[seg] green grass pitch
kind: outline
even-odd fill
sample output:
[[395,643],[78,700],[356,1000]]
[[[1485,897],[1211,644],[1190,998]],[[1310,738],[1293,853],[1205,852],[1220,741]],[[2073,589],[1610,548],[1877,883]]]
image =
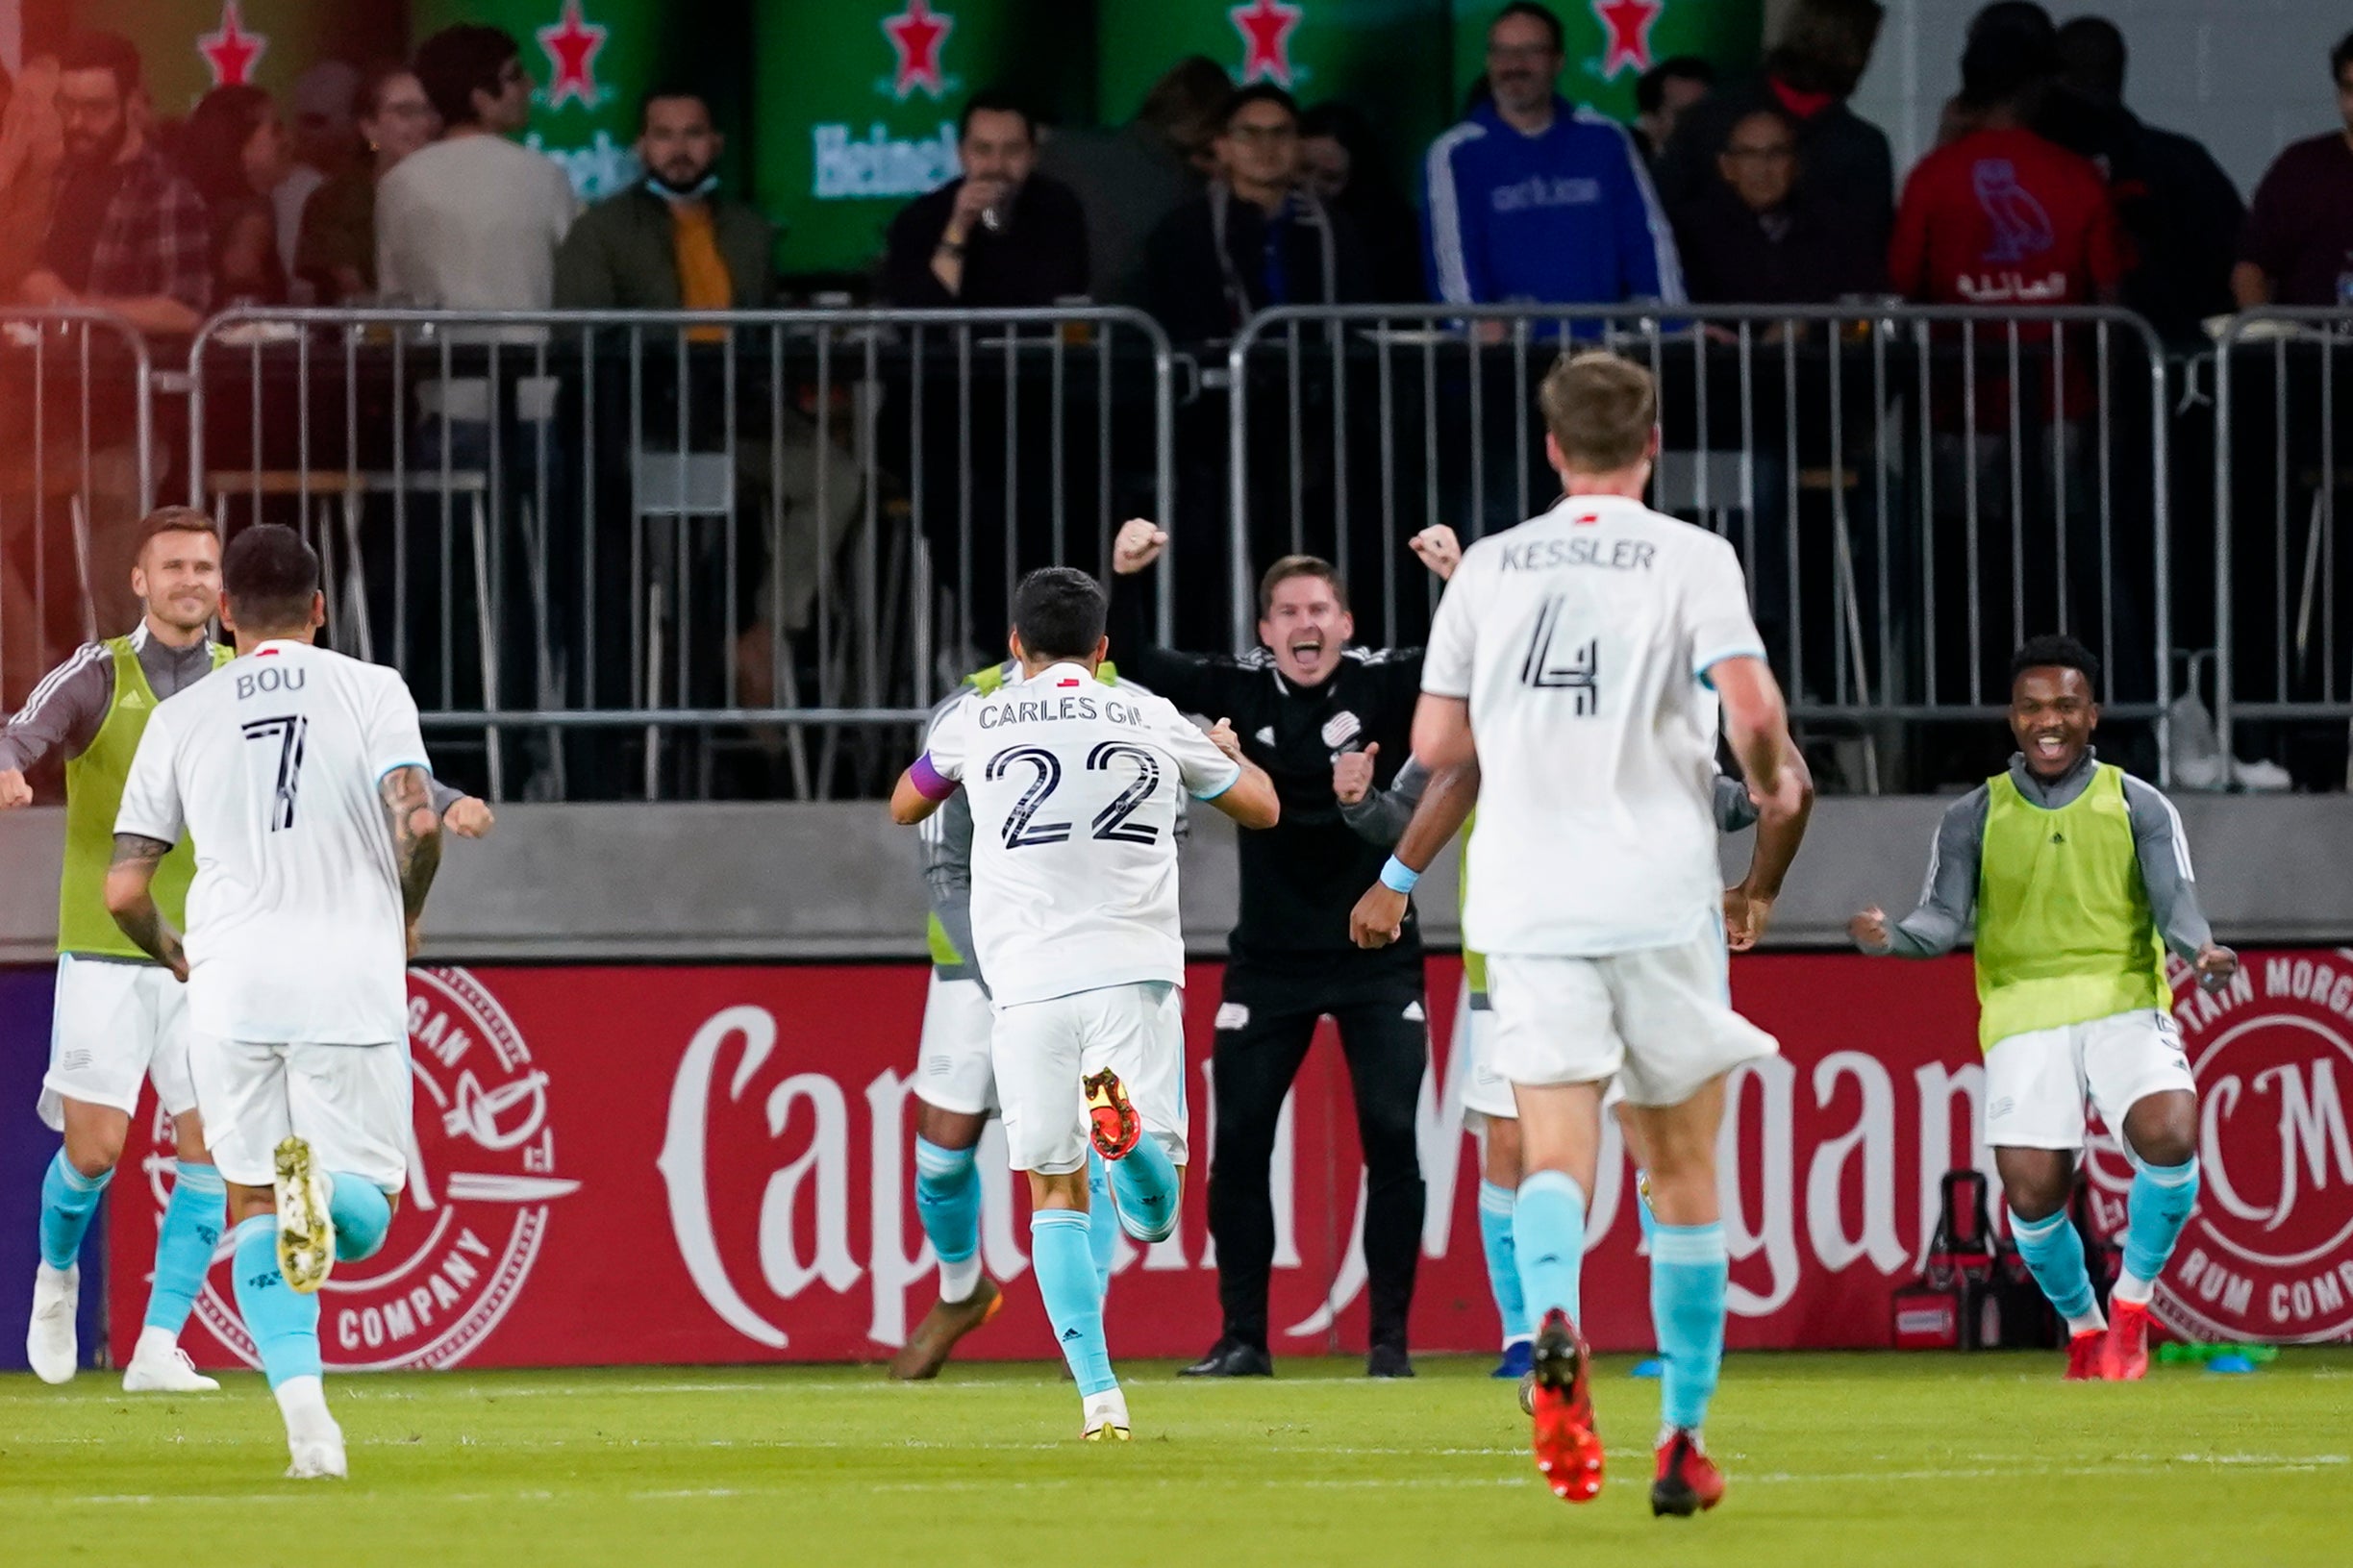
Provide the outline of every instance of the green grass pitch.
[[1076,1442],[1077,1396],[1049,1367],[954,1366],[934,1385],[892,1386],[876,1370],[839,1367],[396,1375],[330,1381],[351,1454],[349,1482],[284,1482],[281,1428],[258,1376],[235,1376],[216,1396],[127,1399],[106,1374],[49,1390],[24,1376],[0,1377],[0,1538],[9,1563],[346,1564],[569,1563],[1055,1565],[1440,1564],[1904,1565],[2346,1564],[2353,1551],[2353,1351],[2301,1351],[2250,1377],[2162,1366],[2140,1386],[2063,1384],[2058,1356],[1741,1355],[1731,1358],[1710,1434],[1733,1485],[1723,1507],[1695,1521],[1652,1520],[1646,1493],[1658,1391],[1616,1357],[1599,1363],[1595,1392],[1613,1471],[1600,1500],[1576,1508],[1554,1501],[1526,1459],[1524,1419],[1483,1362],[1430,1357],[1414,1382],[1369,1383],[1352,1362],[1289,1358],[1274,1382],[1180,1383],[1165,1363],[1125,1368],[1139,1440],[1116,1448]]

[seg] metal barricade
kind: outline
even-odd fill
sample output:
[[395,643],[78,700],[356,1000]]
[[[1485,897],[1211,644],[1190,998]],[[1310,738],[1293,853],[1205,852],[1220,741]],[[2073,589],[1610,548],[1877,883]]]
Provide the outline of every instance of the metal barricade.
[[2348,752],[2353,725],[2353,626],[2340,625],[2353,589],[2353,551],[2341,547],[2339,501],[2353,480],[2353,310],[2271,307],[2239,313],[2217,334],[2215,364],[2214,536],[2214,646],[2218,774],[2214,788],[2250,782],[2239,749],[2241,725],[2263,725],[2259,747],[2287,760],[2265,783],[2338,788],[2353,786]]
[[1054,561],[1106,569],[1117,517],[1173,506],[1171,350],[1156,323],[1134,310],[494,312],[237,310],[208,322],[191,348],[191,497],[233,521],[266,516],[306,528],[328,568],[331,641],[402,669],[435,730],[482,746],[488,788],[506,793],[520,735],[529,794],[611,795],[617,765],[635,791],[708,793],[720,751],[763,750],[804,798],[866,782],[905,748],[888,731],[915,725],[957,676],[1002,650],[1006,610],[1019,573]]
[[0,712],[25,701],[33,685],[77,643],[130,631],[138,616],[128,580],[138,521],[150,510],[156,483],[152,366],[146,339],[131,323],[107,311],[79,308],[41,310],[0,307]]
[[2104,658],[2102,698],[2112,718],[2154,721],[2161,734],[2172,691],[2166,359],[2148,325],[2121,310],[2067,307],[2022,312],[1870,303],[1815,307],[1615,306],[1284,308],[1246,322],[1228,352],[1228,576],[1235,644],[1254,644],[1254,566],[1284,551],[1327,553],[1352,581],[1361,634],[1368,642],[1418,641],[1439,590],[1405,547],[1411,533],[1443,521],[1468,541],[1529,517],[1557,497],[1534,394],[1563,345],[1606,344],[1647,364],[1660,381],[1662,443],[1651,502],[1731,536],[1747,568],[1754,606],[1795,717],[1867,736],[1865,787],[1879,788],[1879,745],[1934,721],[1992,718],[2004,710],[2010,652],[2028,635],[2055,630],[2079,634]]

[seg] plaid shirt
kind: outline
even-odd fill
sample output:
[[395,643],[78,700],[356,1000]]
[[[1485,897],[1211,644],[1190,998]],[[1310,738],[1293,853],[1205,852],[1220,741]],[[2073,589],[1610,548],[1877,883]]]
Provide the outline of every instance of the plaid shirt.
[[[99,225],[83,294],[99,300],[168,296],[201,314],[212,305],[212,231],[207,207],[192,186],[176,172],[160,152],[150,144],[128,164]],[[69,176],[58,193],[60,208],[78,199],[76,184]]]

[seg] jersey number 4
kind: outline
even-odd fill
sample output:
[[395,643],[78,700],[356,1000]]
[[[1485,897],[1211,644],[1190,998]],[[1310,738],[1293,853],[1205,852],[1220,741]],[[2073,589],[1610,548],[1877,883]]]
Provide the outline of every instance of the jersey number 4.
[[[1069,822],[1038,822],[1035,814],[1063,781],[1062,761],[1050,751],[1040,746],[1018,746],[998,754],[986,765],[985,778],[996,782],[1017,765],[1033,768],[1034,776],[1006,818],[1001,834],[1009,850],[1067,841],[1074,826]],[[1120,794],[1092,818],[1092,839],[1146,844],[1156,841],[1159,829],[1149,825],[1130,825],[1126,820],[1151,797],[1162,780],[1159,759],[1146,748],[1123,742],[1102,742],[1093,748],[1087,760],[1088,771],[1109,771],[1123,760],[1135,763],[1135,776]]]
[[278,763],[269,814],[269,831],[275,833],[291,827],[294,821],[300,774],[304,759],[308,716],[292,715],[243,723],[242,732],[248,741],[277,742],[279,747]]
[[1522,684],[1535,689],[1571,691],[1574,716],[1592,716],[1597,710],[1599,684],[1598,638],[1590,638],[1579,645],[1560,628],[1565,601],[1557,595],[1542,605],[1520,672]]

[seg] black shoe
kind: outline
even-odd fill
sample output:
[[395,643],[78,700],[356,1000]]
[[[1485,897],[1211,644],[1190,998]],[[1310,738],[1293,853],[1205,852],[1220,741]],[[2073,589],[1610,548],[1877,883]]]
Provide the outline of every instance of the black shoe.
[[1271,1377],[1273,1373],[1270,1356],[1265,1349],[1231,1338],[1221,1338],[1201,1360],[1180,1369],[1178,1375],[1184,1377]]
[[1366,1376],[1375,1379],[1410,1379],[1415,1375],[1406,1348],[1403,1344],[1376,1344],[1370,1346],[1366,1365]]

